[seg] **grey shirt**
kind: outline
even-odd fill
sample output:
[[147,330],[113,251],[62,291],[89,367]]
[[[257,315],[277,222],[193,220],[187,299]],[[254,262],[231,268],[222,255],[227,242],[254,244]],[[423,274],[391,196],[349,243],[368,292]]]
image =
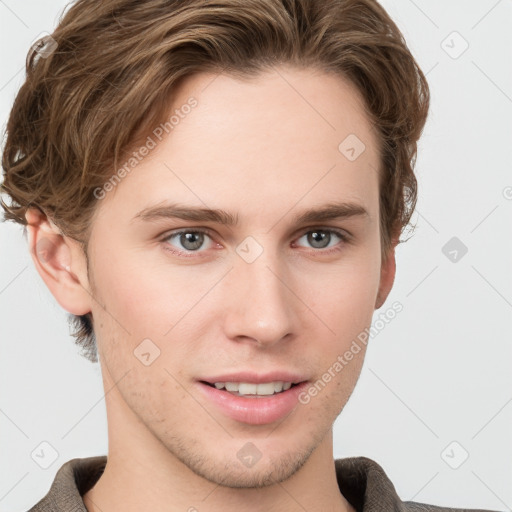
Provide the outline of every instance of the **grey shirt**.
[[[410,511],[423,512],[462,512],[466,511],[479,512],[493,512],[480,509],[461,509],[447,508],[412,502],[404,502],[399,498],[393,485],[380,465],[367,457],[350,457],[336,460],[335,464],[338,484],[342,494],[358,512],[406,512]],[[82,499],[83,495],[92,488],[102,474],[106,464],[107,456],[98,456],[94,457],[71,459],[60,467],[49,491],[29,512],[87,512]]]

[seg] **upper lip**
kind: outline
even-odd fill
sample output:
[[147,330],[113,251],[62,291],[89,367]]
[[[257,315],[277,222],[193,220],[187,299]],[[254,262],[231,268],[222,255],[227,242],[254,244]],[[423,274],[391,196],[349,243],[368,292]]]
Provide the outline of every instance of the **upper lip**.
[[287,382],[295,383],[294,384],[309,380],[300,374],[284,371],[275,371],[262,374],[246,371],[237,372],[228,374],[221,374],[211,377],[205,377],[198,380],[207,382],[211,384],[222,382],[235,382],[252,383],[256,384],[280,381]]

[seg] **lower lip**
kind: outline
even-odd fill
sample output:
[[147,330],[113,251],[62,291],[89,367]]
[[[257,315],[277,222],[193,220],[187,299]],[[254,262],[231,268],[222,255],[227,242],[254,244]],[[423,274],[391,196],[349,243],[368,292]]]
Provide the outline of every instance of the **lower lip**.
[[308,385],[307,381],[294,386],[287,390],[271,396],[265,397],[246,397],[234,395],[226,390],[221,390],[198,381],[200,391],[223,412],[227,416],[237,421],[254,425],[259,425],[271,423],[287,416],[294,408],[298,402],[298,396]]

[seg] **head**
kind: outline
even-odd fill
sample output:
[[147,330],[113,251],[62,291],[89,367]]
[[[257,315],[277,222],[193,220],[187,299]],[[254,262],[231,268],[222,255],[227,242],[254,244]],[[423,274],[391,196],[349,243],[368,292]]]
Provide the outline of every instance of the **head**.
[[[371,0],[263,0],[182,1],[78,0],[67,12],[52,35],[57,48],[48,56],[33,50],[27,58],[27,78],[16,99],[7,127],[2,190],[11,200],[2,202],[6,219],[28,226],[34,264],[56,299],[71,316],[75,337],[90,361],[100,359],[105,382],[118,385],[110,397],[112,419],[123,414],[139,419],[145,435],[159,441],[196,473],[232,486],[259,485],[293,474],[323,441],[356,385],[366,347],[313,399],[295,408],[284,420],[253,426],[226,417],[204,397],[200,381],[241,370],[265,373],[284,369],[316,383],[371,322],[373,311],[382,306],[392,287],[395,271],[394,250],[412,215],[416,200],[416,181],[413,173],[417,144],[427,116],[429,97],[427,83],[394,23],[380,5]],[[236,455],[246,440],[258,441],[262,456],[258,471],[243,473]],[[337,215],[305,216],[306,211],[337,205]],[[207,217],[186,211],[188,207],[210,210]],[[169,206],[180,207],[179,217],[169,217]]]

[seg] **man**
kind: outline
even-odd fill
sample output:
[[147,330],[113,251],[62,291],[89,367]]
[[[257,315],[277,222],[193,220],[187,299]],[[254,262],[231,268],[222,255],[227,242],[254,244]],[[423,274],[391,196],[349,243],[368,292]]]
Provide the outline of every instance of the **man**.
[[353,392],[363,363],[366,346],[361,337],[392,288],[395,272],[394,250],[415,206],[416,184],[412,168],[429,101],[428,86],[393,21],[375,1],[268,0],[178,1],[80,0],[73,5],[52,35],[31,53],[27,78],[12,109],[3,159],[6,218],[26,225],[34,264],[58,303],[74,317],[77,338],[92,361],[99,358],[106,395],[109,441],[108,456],[69,460],[59,471],[48,494],[30,510],[151,511],[205,510],[326,511],[450,510],[403,502],[379,464],[364,457],[333,460],[332,425]]

